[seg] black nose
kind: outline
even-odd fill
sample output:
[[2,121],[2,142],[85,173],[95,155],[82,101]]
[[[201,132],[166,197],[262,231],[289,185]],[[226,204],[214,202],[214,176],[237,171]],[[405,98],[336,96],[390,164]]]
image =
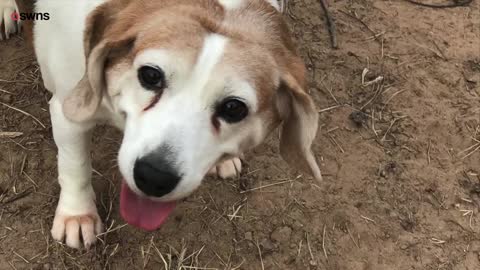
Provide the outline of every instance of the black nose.
[[134,179],[137,186],[142,192],[149,196],[160,197],[169,193],[177,186],[181,178],[170,163],[166,159],[164,153],[152,153],[136,161],[134,167]]

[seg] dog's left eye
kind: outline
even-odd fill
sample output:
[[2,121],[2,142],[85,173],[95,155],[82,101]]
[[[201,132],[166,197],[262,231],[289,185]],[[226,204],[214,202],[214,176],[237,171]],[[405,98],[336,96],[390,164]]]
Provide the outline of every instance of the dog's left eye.
[[217,116],[225,120],[226,122],[231,123],[235,123],[239,122],[245,118],[248,114],[248,108],[246,104],[242,101],[237,98],[229,98],[225,100],[222,103],[217,106],[216,111]]
[[162,69],[158,67],[150,66],[143,66],[139,68],[138,73],[138,77],[140,82],[143,87],[149,90],[157,91],[162,90],[165,88],[166,84],[165,79],[165,75]]

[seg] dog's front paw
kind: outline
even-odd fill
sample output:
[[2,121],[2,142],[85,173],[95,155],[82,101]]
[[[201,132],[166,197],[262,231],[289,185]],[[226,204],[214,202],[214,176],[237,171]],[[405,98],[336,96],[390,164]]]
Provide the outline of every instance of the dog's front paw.
[[82,247],[82,243],[81,239],[83,239],[83,244],[88,250],[96,241],[96,236],[103,231],[103,225],[96,208],[94,198],[91,196],[77,196],[68,196],[64,193],[62,193],[57,208],[51,232],[53,239],[62,243],[65,240],[66,245],[70,247],[79,249]]
[[75,216],[64,215],[57,213],[54,219],[53,226],[51,231],[53,239],[60,242],[65,238],[66,245],[72,248],[80,249],[82,246],[80,238],[80,234],[82,237],[84,246],[88,249],[96,242],[96,235],[102,232],[102,223],[97,213]]
[[215,166],[210,170],[209,174],[216,175],[218,175],[220,178],[225,179],[234,177],[238,177],[240,175],[242,167],[242,163],[240,159],[241,158],[236,157],[235,158],[220,162],[220,163]]
[[[4,23],[5,32],[5,36],[7,40],[10,36],[10,35],[20,31],[21,21],[19,20],[18,9],[15,0],[0,0],[0,26]],[[2,39],[3,33],[0,33],[0,39]],[[1,32],[2,27],[0,27],[0,32]]]

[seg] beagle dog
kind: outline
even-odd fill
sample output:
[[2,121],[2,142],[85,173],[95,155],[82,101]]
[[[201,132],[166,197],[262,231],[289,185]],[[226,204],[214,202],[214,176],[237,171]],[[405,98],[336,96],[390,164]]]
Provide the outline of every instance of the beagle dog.
[[88,247],[96,241],[96,235],[102,231],[102,222],[97,212],[91,180],[92,167],[90,153],[91,130],[98,123],[110,123],[125,132],[118,156],[119,169],[123,178],[120,199],[120,213],[128,223],[147,230],[155,230],[166,220],[178,201],[195,191],[209,172],[224,178],[240,174],[242,154],[261,143],[267,135],[280,125],[280,153],[289,164],[311,174],[315,178],[321,181],[321,173],[311,149],[317,130],[318,114],[313,101],[306,90],[306,71],[303,61],[298,55],[276,0],[90,0],[76,1],[36,0],[34,13],[50,13],[49,21],[33,21],[32,39],[45,87],[54,94],[49,103],[54,140],[58,148],[58,179],[61,190],[51,232],[54,239],[75,248]]

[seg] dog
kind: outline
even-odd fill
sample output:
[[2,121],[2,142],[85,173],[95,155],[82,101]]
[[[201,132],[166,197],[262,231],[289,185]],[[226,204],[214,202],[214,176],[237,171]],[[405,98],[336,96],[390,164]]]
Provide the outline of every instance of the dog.
[[93,127],[99,123],[109,123],[125,132],[118,154],[118,165],[123,179],[120,197],[120,213],[129,224],[148,230],[155,230],[166,220],[178,201],[194,192],[210,172],[224,178],[237,176],[241,170],[241,156],[247,151],[258,145],[276,128],[280,127],[280,154],[292,166],[311,174],[316,179],[321,180],[321,172],[311,149],[318,128],[318,115],[315,104],[306,89],[306,70],[303,60],[299,57],[276,0],[92,0],[76,1],[36,0],[34,13],[50,13],[50,20],[24,21],[26,28],[32,27],[31,38],[45,87],[53,94],[49,104],[54,140],[58,149],[58,179],[61,189],[51,232],[54,239],[74,248],[90,247],[96,240],[96,235],[102,232],[102,222],[97,211],[91,180],[90,138]]

